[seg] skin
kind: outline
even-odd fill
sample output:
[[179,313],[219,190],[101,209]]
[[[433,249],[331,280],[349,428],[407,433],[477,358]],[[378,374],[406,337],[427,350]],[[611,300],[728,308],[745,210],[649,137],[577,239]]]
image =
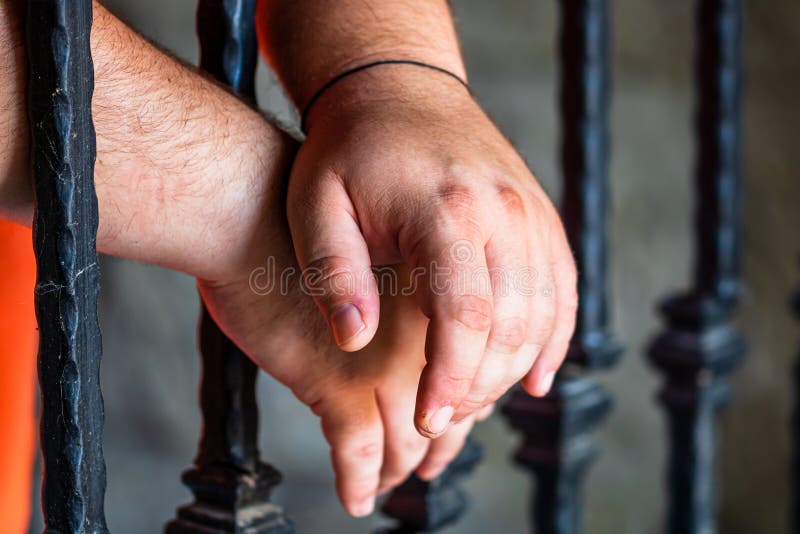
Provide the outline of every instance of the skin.
[[[224,89],[157,50],[96,3],[91,37],[96,81],[92,107],[98,144],[95,177],[100,217],[97,246],[106,253],[182,271],[196,277],[202,296],[219,325],[256,363],[289,388],[320,417],[323,433],[329,442],[339,496],[348,512],[361,517],[373,511],[375,495],[400,483],[415,469],[426,477],[436,476],[458,452],[476,416],[470,416],[433,441],[418,435],[413,424],[414,399],[424,360],[425,333],[428,322],[410,295],[383,298],[383,321],[371,344],[353,355],[340,349],[326,336],[327,326],[308,295],[300,290],[298,279],[291,282],[284,293],[253,291],[252,274],[267,264],[278,270],[297,267],[284,211],[286,177],[298,145]],[[26,73],[19,1],[0,0],[0,139],[0,215],[30,226],[33,209],[25,99]],[[406,267],[395,268],[401,280],[410,276]]]
[[[328,89],[307,113],[307,138],[296,158],[288,188],[288,218],[299,265],[316,273],[316,302],[342,350],[363,348],[377,331],[382,310],[374,280],[359,275],[375,264],[402,264],[429,274],[417,293],[417,306],[429,319],[425,349],[426,360],[416,400],[415,425],[423,436],[437,436],[449,426],[492,403],[519,380],[531,395],[545,395],[566,353],[574,327],[577,300],[574,262],[557,212],[519,155],[459,82],[442,73],[412,65],[381,65],[353,74]],[[259,0],[257,22],[261,50],[301,111],[319,88],[341,72],[382,59],[410,59],[441,67],[467,80],[447,2],[433,0]],[[447,291],[431,281],[434,265],[446,270]]]

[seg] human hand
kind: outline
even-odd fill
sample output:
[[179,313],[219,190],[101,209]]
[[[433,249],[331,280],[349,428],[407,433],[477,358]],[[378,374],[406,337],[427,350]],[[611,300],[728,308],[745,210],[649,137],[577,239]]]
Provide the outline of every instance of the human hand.
[[475,419],[487,417],[491,407],[451,427],[434,441],[423,437],[414,430],[413,417],[416,390],[424,360],[425,331],[428,320],[421,314],[412,297],[400,291],[410,285],[409,273],[403,269],[382,269],[382,278],[391,289],[382,296],[382,320],[376,336],[368,346],[354,354],[339,350],[327,334],[326,327],[311,298],[303,292],[285,222],[275,215],[281,204],[272,200],[278,193],[273,191],[259,195],[265,206],[276,205],[277,210],[265,209],[263,222],[251,226],[253,235],[231,236],[229,243],[235,257],[241,251],[248,251],[239,267],[222,274],[219,280],[199,282],[201,293],[212,315],[221,327],[261,368],[284,384],[321,419],[322,430],[331,447],[331,457],[337,480],[337,491],[344,506],[354,516],[371,514],[376,496],[402,483],[414,469],[424,479],[435,478],[460,451]]
[[[284,212],[284,185],[297,146],[256,112],[217,85],[150,45],[99,5],[95,3],[92,45],[96,81],[92,107],[98,144],[95,180],[99,212],[98,247],[105,253],[175,269],[199,278],[201,291],[219,325],[254,360],[289,387],[320,416],[331,447],[339,493],[347,509],[360,516],[369,511],[375,493],[400,483],[415,467],[421,476],[434,477],[458,451],[472,421],[456,425],[434,442],[418,436],[413,427],[413,398],[423,360],[422,347],[426,319],[400,298],[386,301],[384,326],[372,346],[358,354],[343,354],[323,335],[325,325],[308,296],[301,293],[296,283],[284,294],[259,295],[251,289],[250,274],[271,255],[279,268],[295,265]],[[25,109],[25,55],[21,19],[13,1],[0,0],[0,57],[0,91],[7,106],[0,107],[0,151],[0,215],[31,225],[33,199],[27,162],[30,148]]]
[[518,154],[459,83],[440,73],[408,65],[383,65],[349,76],[330,88],[314,105],[307,118],[308,134],[295,162],[288,190],[288,217],[300,266],[317,273],[315,298],[342,350],[356,350],[366,345],[378,329],[380,304],[374,279],[362,275],[372,264],[401,263],[425,272],[418,296],[419,307],[430,318],[425,349],[427,360],[420,383],[415,419],[418,430],[426,436],[438,435],[452,418],[456,422],[496,400],[519,379],[530,394],[545,395],[566,353],[574,327],[577,303],[575,266],[557,212]]

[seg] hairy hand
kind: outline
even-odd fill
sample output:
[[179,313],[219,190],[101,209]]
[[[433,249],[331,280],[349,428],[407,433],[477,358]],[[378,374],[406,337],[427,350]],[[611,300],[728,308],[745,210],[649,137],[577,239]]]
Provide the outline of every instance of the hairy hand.
[[374,279],[362,275],[374,264],[404,263],[419,276],[418,306],[430,320],[425,348],[427,363],[421,376],[415,417],[418,430],[426,436],[438,435],[452,419],[457,421],[493,402],[520,378],[529,393],[544,395],[565,355],[574,326],[577,302],[575,266],[557,212],[518,154],[459,83],[445,75],[414,66],[384,65],[354,74],[330,88],[314,106],[308,117],[308,136],[295,162],[288,191],[288,217],[300,266],[314,273],[315,300],[329,323],[338,345],[345,350],[358,350],[367,344],[378,328],[380,304]]
[[[265,210],[265,220],[255,227],[255,235],[233,237],[230,242],[234,250],[248,250],[248,256],[237,269],[224,274],[222,280],[198,281],[202,296],[212,315],[221,327],[261,368],[284,384],[321,419],[322,430],[331,447],[331,457],[337,480],[337,491],[345,508],[356,517],[372,512],[376,495],[401,484],[415,468],[418,475],[427,479],[436,477],[461,449],[475,419],[488,416],[491,407],[448,429],[442,436],[432,440],[422,437],[414,430],[413,419],[416,389],[424,362],[425,331],[428,320],[419,311],[411,296],[395,291],[382,299],[383,316],[380,328],[371,343],[356,353],[347,353],[336,347],[327,334],[326,326],[302,282],[287,235],[289,230],[280,216],[280,204],[272,200],[279,194],[274,189],[261,197],[277,208]],[[403,268],[382,269],[382,280],[398,289],[410,287],[409,273]]]
[[[100,216],[98,246],[106,253],[179,270],[200,278],[201,292],[219,326],[264,369],[285,384],[321,418],[324,432],[330,443],[338,490],[345,507],[356,516],[370,512],[376,492],[396,486],[415,468],[421,476],[434,477],[459,450],[472,421],[456,426],[433,442],[418,435],[413,426],[414,397],[422,364],[426,319],[402,296],[384,302],[385,323],[375,342],[358,354],[343,353],[323,334],[325,327],[310,298],[301,292],[296,276],[284,291],[266,292],[250,276],[272,256],[273,273],[296,266],[284,213],[284,184],[297,146],[252,109],[215,84],[156,49],[95,2],[92,47],[96,76],[93,110],[97,139],[96,186]],[[24,55],[20,17],[11,0],[0,1],[0,43],[0,94],[6,97],[0,104],[0,136],[0,214],[30,225],[33,203],[27,162],[29,149],[24,97]]]

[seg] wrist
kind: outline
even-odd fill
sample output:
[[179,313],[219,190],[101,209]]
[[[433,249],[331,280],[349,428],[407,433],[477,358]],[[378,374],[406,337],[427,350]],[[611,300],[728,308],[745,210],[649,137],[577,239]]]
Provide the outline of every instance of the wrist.
[[304,125],[308,134],[315,123],[334,121],[341,125],[352,119],[388,113],[398,109],[415,109],[429,113],[446,113],[475,103],[462,74],[442,68],[435,64],[392,63],[388,62],[374,65],[346,76],[324,90],[311,104],[304,115]]
[[332,79],[347,70],[375,61],[389,59],[408,59],[439,66],[452,72],[465,79],[465,71],[450,10],[446,0],[428,0],[421,2],[374,0],[259,0],[256,21],[261,52],[278,75],[298,109],[304,109],[315,92]]

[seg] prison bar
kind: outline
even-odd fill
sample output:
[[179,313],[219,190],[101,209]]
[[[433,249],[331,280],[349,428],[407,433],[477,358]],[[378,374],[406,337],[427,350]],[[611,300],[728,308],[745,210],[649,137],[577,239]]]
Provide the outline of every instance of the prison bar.
[[[791,472],[792,478],[791,482],[792,486],[792,492],[790,496],[790,504],[791,522],[790,527],[794,533],[800,532],[800,353],[799,353],[795,364],[793,376],[793,391],[794,395],[791,428],[792,445]],[[792,297],[791,306],[796,318],[800,320],[800,288],[798,288]]]
[[[269,501],[271,490],[282,480],[279,471],[261,461],[258,446],[258,410],[255,392],[258,368],[218,327],[206,309],[202,306],[199,330],[202,371],[200,394],[203,423],[202,434],[194,467],[184,473],[183,480],[193,493],[196,501],[179,509],[177,518],[165,527],[168,534],[212,533],[287,534],[293,532],[292,524],[284,515],[282,508]],[[255,71],[257,63],[257,45],[254,23],[256,0],[200,0],[197,12],[197,27],[201,48],[200,67],[255,106]]]
[[91,109],[94,80],[89,38],[92,19],[92,0],[31,0],[27,6],[27,43],[29,67],[28,101],[32,143],[32,166],[35,185],[34,246],[37,265],[35,304],[40,336],[38,368],[41,391],[41,443],[44,474],[42,500],[45,527],[48,532],[71,533],[106,533],[107,529],[104,513],[105,468],[102,450],[103,404],[99,380],[99,372],[102,350],[97,311],[99,276],[96,248],[98,213],[94,186],[95,138]]
[[650,360],[666,377],[659,397],[667,412],[669,436],[667,533],[676,534],[710,534],[716,532],[715,415],[729,400],[730,390],[726,377],[744,356],[744,341],[732,322],[740,290],[740,129],[742,0],[696,0],[696,45],[695,57],[696,109],[695,117],[696,159],[694,178],[696,193],[695,216],[695,260],[693,285],[689,291],[666,298],[660,309],[667,323],[665,332],[655,339],[649,351]]
[[530,471],[537,481],[531,509],[531,522],[538,534],[577,534],[582,532],[582,488],[586,473],[597,453],[590,436],[611,410],[611,396],[584,371],[610,367],[618,360],[623,350],[611,334],[608,310],[607,225],[609,206],[609,187],[608,183],[610,78],[609,57],[610,26],[608,0],[561,0],[559,44],[560,73],[561,167],[564,189],[561,210],[568,238],[574,252],[578,270],[579,307],[576,327],[567,358],[569,369],[560,372],[549,395],[539,399],[531,397],[521,390],[514,391],[503,409],[512,427],[523,435],[523,441],[515,454],[515,461]]

